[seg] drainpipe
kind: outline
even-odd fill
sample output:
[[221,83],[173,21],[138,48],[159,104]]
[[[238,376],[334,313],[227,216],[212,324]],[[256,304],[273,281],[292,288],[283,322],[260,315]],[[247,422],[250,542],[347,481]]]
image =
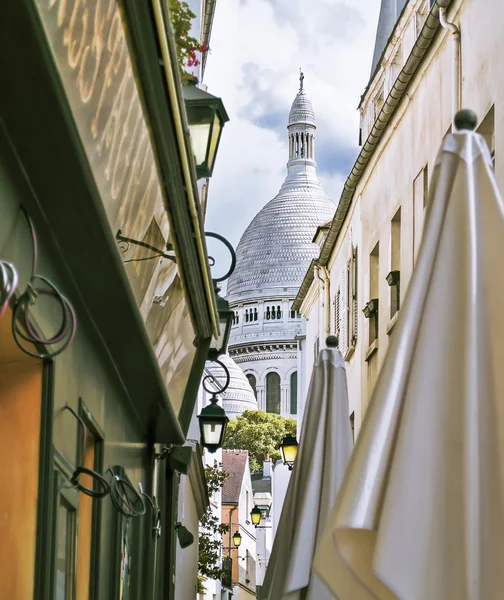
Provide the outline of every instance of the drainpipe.
[[[320,305],[321,323],[319,323],[319,341],[321,349],[326,347],[325,341],[330,332],[330,283],[326,269],[315,264],[314,269],[315,275],[320,282],[321,293],[320,296]],[[319,274],[322,273],[323,277]]]
[[455,115],[461,108],[461,59],[460,42],[461,36],[460,29],[453,23],[447,21],[446,16],[446,8],[442,6],[439,6],[439,20],[442,27],[450,32],[452,36],[453,55],[452,78],[452,132],[455,131],[454,119]]

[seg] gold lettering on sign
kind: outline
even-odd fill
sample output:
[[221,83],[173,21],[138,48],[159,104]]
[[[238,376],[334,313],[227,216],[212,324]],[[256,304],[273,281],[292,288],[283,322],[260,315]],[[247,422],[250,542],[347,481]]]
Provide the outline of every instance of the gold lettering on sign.
[[[57,59],[65,68],[60,71],[67,74],[64,83],[102,198],[113,227],[127,230],[129,235],[138,239],[143,237],[154,215],[164,211],[156,166],[149,135],[136,85],[121,14],[116,0],[38,0],[44,21],[51,24],[48,29]],[[68,77],[68,67],[75,76]]]
[[[68,49],[68,62],[71,68],[74,69],[78,66],[85,45],[88,26],[89,10],[83,5],[86,3],[80,0],[76,0],[73,9],[68,26],[64,29],[63,40],[64,44]],[[80,32],[80,40],[74,39],[74,33],[77,22],[81,23]],[[79,8],[84,7],[79,18]]]

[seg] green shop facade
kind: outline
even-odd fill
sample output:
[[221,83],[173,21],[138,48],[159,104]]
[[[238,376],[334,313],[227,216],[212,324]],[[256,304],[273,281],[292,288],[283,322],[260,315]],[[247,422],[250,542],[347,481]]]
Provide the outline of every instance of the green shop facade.
[[[4,308],[0,321],[0,581],[0,598],[12,600],[152,600],[173,598],[175,577],[177,473],[163,448],[184,444],[210,342],[218,333],[218,321],[174,44],[166,2],[157,0],[18,0],[4,4],[0,21],[0,262],[0,306]],[[192,477],[203,479],[201,461],[191,461]]]

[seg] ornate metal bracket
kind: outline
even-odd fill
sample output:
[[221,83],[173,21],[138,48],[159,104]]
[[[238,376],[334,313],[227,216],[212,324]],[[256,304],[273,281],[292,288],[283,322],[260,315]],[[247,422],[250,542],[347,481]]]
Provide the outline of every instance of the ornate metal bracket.
[[[211,374],[205,376],[202,381],[202,385],[206,392],[212,395],[211,401],[217,401],[216,395],[224,393],[229,386],[230,382],[230,374],[226,366],[218,359],[213,359],[211,362],[217,363],[223,370],[225,374],[225,383],[221,386],[218,380]],[[208,383],[209,381],[213,382],[217,390],[208,387]]]
[[[125,263],[149,260],[160,257],[168,259],[176,263],[176,256],[173,254],[166,254],[164,250],[157,249],[151,245],[141,241],[126,237],[122,235],[122,230],[119,229],[116,235],[116,240],[119,244],[120,250],[124,253],[128,251],[130,244],[136,245],[150,250],[155,253],[153,256],[137,259],[132,259],[125,261]],[[166,243],[165,250],[174,252],[174,248],[170,243]]]

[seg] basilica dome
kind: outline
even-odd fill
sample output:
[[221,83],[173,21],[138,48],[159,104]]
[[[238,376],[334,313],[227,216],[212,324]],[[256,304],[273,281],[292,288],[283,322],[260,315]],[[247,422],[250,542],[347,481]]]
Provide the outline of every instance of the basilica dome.
[[[219,395],[222,400],[222,405],[227,415],[230,419],[234,418],[246,410],[257,410],[258,406],[257,401],[251,386],[246,376],[234,360],[227,355],[223,355],[218,358],[227,367],[230,377],[230,382],[228,387],[223,394]],[[226,380],[225,374],[221,366],[216,362],[208,362],[206,365],[206,370],[213,378],[217,386],[221,387],[225,384]]]
[[319,247],[312,242],[318,226],[333,218],[336,207],[324,191],[317,178],[314,149],[315,129],[315,115],[301,81],[301,87],[292,105],[288,120],[289,142],[289,160],[287,164],[287,176],[277,195],[261,209],[244,232],[236,251],[236,268],[227,284],[227,298],[232,303],[244,300],[296,295],[310,261],[318,255]]

